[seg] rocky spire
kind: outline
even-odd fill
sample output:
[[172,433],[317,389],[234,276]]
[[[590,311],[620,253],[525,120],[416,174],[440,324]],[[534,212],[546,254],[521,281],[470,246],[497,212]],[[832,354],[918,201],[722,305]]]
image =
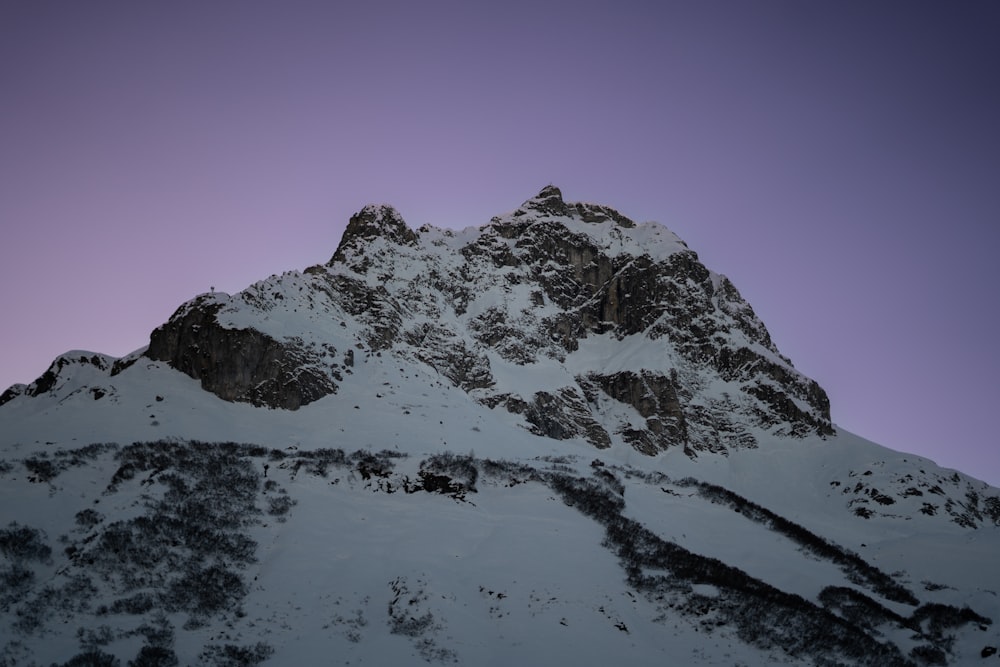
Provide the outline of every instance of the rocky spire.
[[564,216],[577,218],[585,222],[596,223],[612,220],[621,227],[630,228],[636,226],[633,221],[612,208],[602,205],[587,203],[566,203],[563,199],[561,189],[551,184],[546,186],[534,197],[523,203],[512,215],[517,218],[527,215],[535,217]]
[[563,200],[561,190],[557,187],[551,184],[544,187],[535,197],[524,202],[521,206],[514,214],[516,216],[525,215],[529,213],[539,214],[543,216],[565,216],[570,215],[570,211]]
[[340,243],[332,258],[330,263],[344,260],[346,249],[355,247],[360,240],[368,240],[381,237],[398,244],[413,244],[417,238],[416,233],[408,227],[400,214],[394,207],[384,204],[366,206],[360,211],[351,217],[343,235]]

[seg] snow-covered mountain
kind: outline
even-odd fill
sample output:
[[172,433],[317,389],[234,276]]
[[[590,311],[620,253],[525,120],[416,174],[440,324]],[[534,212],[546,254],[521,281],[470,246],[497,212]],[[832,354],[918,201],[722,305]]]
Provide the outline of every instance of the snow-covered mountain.
[[998,660],[1000,490],[917,457],[889,450],[833,426],[825,393],[776,349],[764,325],[728,279],[705,268],[682,240],[657,223],[637,224],[605,205],[569,203],[550,185],[514,211],[464,231],[409,227],[391,206],[368,206],[353,217],[330,263],[265,279],[235,295],[205,293],[182,305],[141,350],[120,359],[81,350],[64,354],[33,384],[12,386],[0,400],[0,664],[411,664],[420,662],[483,665],[577,663],[730,665],[799,664],[979,664]]

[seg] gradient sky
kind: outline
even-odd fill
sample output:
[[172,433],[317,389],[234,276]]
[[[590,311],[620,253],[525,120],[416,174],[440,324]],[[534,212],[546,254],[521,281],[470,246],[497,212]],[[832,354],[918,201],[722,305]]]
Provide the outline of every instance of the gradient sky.
[[896,450],[912,451],[1000,486],[998,306],[1000,210],[1000,2],[899,1],[481,2],[194,1],[146,2],[7,0],[0,13],[0,386],[33,381],[60,352],[80,348],[121,356],[146,344],[149,333],[186,300],[212,287],[233,293],[268,275],[329,260],[351,214],[370,202],[391,202],[411,225],[480,226],[553,182],[568,200],[607,203],[636,220],[659,220],[685,239],[709,267],[730,277],[766,323],[780,349],[830,393],[835,423]]

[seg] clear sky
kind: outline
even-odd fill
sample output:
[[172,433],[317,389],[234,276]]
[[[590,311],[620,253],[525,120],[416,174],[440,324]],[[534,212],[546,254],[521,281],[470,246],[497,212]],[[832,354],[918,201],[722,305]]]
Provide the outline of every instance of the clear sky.
[[687,241],[709,267],[730,277],[764,320],[780,349],[830,393],[834,422],[886,446],[924,455],[1000,486],[998,299],[1000,276],[1000,4],[995,2],[755,0],[500,2],[174,0],[170,2],[7,0],[0,10],[0,386],[34,380],[59,353],[78,347],[120,356],[140,347],[180,303],[210,288],[233,292],[269,275],[329,260],[350,215],[369,202],[391,202],[411,225],[477,226],[521,203],[551,182],[570,200],[609,204],[635,219],[661,221]]

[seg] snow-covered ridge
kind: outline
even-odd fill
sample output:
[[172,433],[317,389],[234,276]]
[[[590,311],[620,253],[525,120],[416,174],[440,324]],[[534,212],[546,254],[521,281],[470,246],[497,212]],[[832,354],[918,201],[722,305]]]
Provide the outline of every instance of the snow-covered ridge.
[[[224,399],[293,410],[335,392],[348,379],[351,359],[358,352],[391,354],[402,362],[425,365],[482,404],[524,415],[528,429],[550,437],[584,437],[601,448],[623,438],[649,453],[676,446],[691,452],[755,445],[754,428],[795,436],[832,433],[826,396],[817,384],[799,373],[774,346],[762,322],[725,277],[708,270],[678,237],[656,222],[638,225],[606,205],[565,203],[558,188],[548,186],[512,212],[492,219],[488,225],[456,232],[427,226],[412,231],[397,210],[385,204],[366,206],[350,220],[339,247],[328,264],[270,277],[234,295],[204,294],[181,306],[166,324],[154,331],[144,356],[169,363]],[[636,417],[623,417],[630,410],[638,411],[646,426],[636,431]],[[633,358],[628,369],[613,359]]]
[[[497,217],[484,227],[454,232],[426,226],[411,231],[397,211],[386,205],[367,206],[352,218],[329,264],[271,277],[234,296],[204,295],[181,309],[152,336],[148,356],[169,362],[224,398],[293,409],[336,391],[344,379],[346,350],[367,349],[428,366],[481,403],[524,414],[535,432],[563,437],[585,434],[596,446],[606,446],[633,424],[601,421],[612,412],[600,407],[602,392],[618,391],[612,400],[638,405],[644,392],[658,395],[637,408],[649,422],[646,434],[629,436],[647,453],[677,445],[693,451],[752,445],[755,439],[746,426],[762,427],[791,435],[832,432],[825,393],[776,350],[764,326],[728,279],[701,266],[696,254],[666,228],[654,223],[636,224],[607,206],[564,203],[558,189],[550,186],[511,213]],[[611,383],[602,364],[630,347],[643,348],[641,369],[655,371],[654,376]],[[517,375],[532,376],[555,393],[509,381]],[[605,339],[605,350],[579,358],[577,349]],[[516,373],[503,371],[506,363],[519,367]],[[742,412],[738,421],[719,415]],[[562,414],[555,421],[538,413]],[[636,387],[609,389],[631,381]],[[718,419],[726,422],[719,436]]]
[[663,261],[678,252],[689,252],[689,248],[677,235],[658,223],[646,222],[638,225],[615,210],[601,204],[563,202],[561,190],[553,186],[547,186],[535,197],[527,201],[514,211],[492,219],[491,224],[513,226],[543,222],[560,225],[576,234],[581,234],[587,237],[608,256],[629,255],[635,256],[647,255],[656,261]]

